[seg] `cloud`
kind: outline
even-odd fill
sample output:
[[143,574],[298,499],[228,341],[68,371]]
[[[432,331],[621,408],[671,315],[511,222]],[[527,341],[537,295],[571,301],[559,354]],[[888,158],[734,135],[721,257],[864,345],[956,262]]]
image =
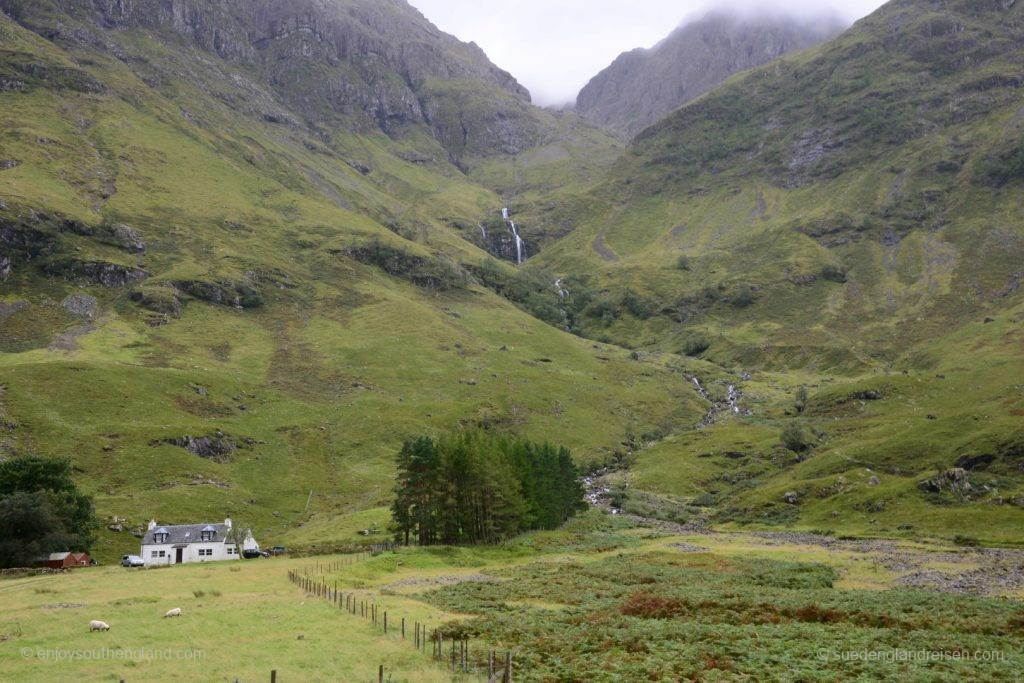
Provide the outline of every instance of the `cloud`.
[[509,71],[530,90],[536,103],[546,106],[571,103],[582,86],[624,51],[654,45],[685,20],[695,18],[713,9],[768,10],[801,15],[818,15],[833,12],[852,22],[883,4],[881,0],[828,0],[824,1],[792,0],[775,5],[745,0],[723,3],[703,0],[473,0],[408,0],[439,28],[463,40],[476,42],[498,66]]

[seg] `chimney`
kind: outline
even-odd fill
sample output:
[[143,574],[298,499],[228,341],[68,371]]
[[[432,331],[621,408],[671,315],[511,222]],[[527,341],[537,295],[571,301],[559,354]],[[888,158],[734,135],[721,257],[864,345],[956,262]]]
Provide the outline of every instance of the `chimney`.
[[157,521],[156,523],[155,519],[151,519],[149,523],[148,524],[147,530],[153,530],[157,525]]
[[225,526],[230,529],[232,526],[232,520],[228,517],[229,518],[225,518],[224,523]]

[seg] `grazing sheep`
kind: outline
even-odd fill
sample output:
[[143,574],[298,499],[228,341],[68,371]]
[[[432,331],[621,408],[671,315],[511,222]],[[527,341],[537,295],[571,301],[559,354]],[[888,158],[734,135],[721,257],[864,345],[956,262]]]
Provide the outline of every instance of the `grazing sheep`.
[[180,617],[182,612],[180,608],[174,608],[166,612],[164,618],[176,617]]
[[106,623],[99,620],[91,620],[90,623],[90,632],[95,631],[108,631],[111,627]]

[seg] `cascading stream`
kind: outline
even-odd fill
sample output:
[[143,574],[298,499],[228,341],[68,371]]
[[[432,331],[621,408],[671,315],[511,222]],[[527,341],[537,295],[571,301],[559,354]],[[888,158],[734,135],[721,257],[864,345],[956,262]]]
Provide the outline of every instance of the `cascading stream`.
[[525,243],[519,234],[514,221],[510,220],[508,209],[507,207],[503,207],[501,211],[502,218],[508,225],[515,239],[516,251],[516,261],[517,265],[521,265],[525,256]]

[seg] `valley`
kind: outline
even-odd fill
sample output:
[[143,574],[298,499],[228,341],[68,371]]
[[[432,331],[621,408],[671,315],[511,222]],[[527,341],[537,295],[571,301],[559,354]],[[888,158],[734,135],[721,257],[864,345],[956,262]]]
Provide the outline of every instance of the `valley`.
[[[185,663],[182,676],[256,680],[278,666],[283,680],[374,680],[381,664],[398,680],[478,680],[483,651],[514,652],[518,680],[804,680],[1012,680],[1020,665],[1024,508],[1024,100],[1020,93],[1024,7],[1017,2],[893,0],[852,25],[712,16],[681,27],[654,50],[625,53],[582,92],[576,110],[535,107],[527,90],[476,46],[442,32],[405,0],[0,0],[0,463],[35,455],[69,460],[76,485],[92,497],[100,526],[90,554],[105,566],[135,551],[150,518],[169,524],[234,518],[287,557],[133,572],[110,566],[2,580],[0,677],[40,681],[67,674],[147,680],[160,676],[154,665],[21,662],[11,647],[46,647],[58,634],[72,648],[106,637],[121,648],[202,644],[230,631],[240,640],[206,669]],[[474,431],[570,449],[591,507],[554,531],[532,531],[488,547],[368,548],[394,539],[396,456],[408,440]],[[330,559],[361,559],[319,577],[445,634],[474,640],[477,673],[459,673],[295,587],[287,578]],[[841,651],[953,651],[1004,652],[1001,661],[855,662],[831,656]],[[157,604],[199,612],[176,631],[151,616]],[[106,615],[120,620],[108,634],[88,634],[82,626]]]

